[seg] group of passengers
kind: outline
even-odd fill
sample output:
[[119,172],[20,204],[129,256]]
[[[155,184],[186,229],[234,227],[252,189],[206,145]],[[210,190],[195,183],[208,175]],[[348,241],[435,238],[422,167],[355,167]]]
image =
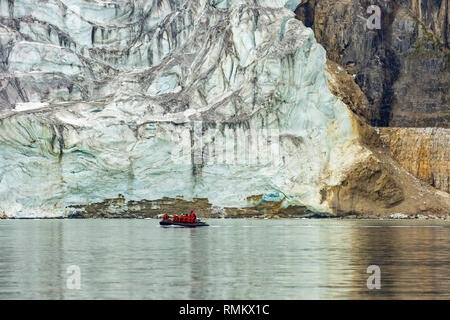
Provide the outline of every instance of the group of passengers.
[[163,220],[166,220],[174,222],[189,223],[195,223],[197,222],[197,218],[193,210],[192,210],[190,214],[191,215],[186,215],[182,214],[179,216],[180,215],[176,215],[171,218],[166,214],[163,215]]

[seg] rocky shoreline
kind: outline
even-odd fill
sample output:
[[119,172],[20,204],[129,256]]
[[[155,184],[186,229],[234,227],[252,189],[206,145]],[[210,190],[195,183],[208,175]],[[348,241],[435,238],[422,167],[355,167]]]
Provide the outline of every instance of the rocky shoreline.
[[[309,213],[311,214],[297,215],[285,215],[269,214],[249,215],[215,216],[211,215],[205,216],[200,215],[199,218],[208,219],[257,219],[261,220],[276,219],[322,219],[345,220],[423,220],[433,220],[450,221],[450,215],[443,216],[427,215],[420,214],[412,215],[408,215],[401,213],[392,214],[386,217],[378,216],[362,216],[356,215],[338,216],[320,213]],[[0,220],[60,220],[83,219],[161,219],[162,214],[152,216],[148,216],[133,214],[112,215],[108,216],[102,214],[94,215],[72,214],[67,216],[47,217],[10,217],[5,213],[0,214]]]
[[329,219],[353,219],[357,220],[366,219],[389,220],[450,220],[450,212],[427,212],[417,210],[421,213],[411,214],[398,212],[386,213],[381,211],[371,214],[356,211],[338,212],[333,214],[322,212],[314,212],[303,206],[288,206],[283,201],[267,201],[262,194],[248,197],[246,207],[226,207],[222,208],[213,206],[206,198],[185,199],[181,196],[174,198],[165,197],[155,200],[127,200],[120,193],[116,198],[106,199],[100,202],[83,205],[75,205],[67,207],[65,214],[48,214],[41,217],[25,217],[9,215],[5,212],[0,212],[0,219],[160,219],[165,212],[170,215],[188,213],[194,209],[199,218],[206,219]]

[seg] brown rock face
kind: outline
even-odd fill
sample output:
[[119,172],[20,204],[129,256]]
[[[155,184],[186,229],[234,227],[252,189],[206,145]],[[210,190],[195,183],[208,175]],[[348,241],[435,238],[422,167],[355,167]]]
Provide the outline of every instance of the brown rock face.
[[405,200],[405,195],[401,186],[392,176],[389,171],[382,167],[375,157],[371,157],[364,165],[355,167],[339,186],[331,188],[327,190],[327,197],[331,203],[331,206],[337,215],[358,214],[364,213],[371,215],[381,214]]
[[403,167],[415,176],[434,187],[443,191],[450,192],[450,130],[441,128],[381,128],[381,138],[383,142],[390,150],[393,156],[399,163]]
[[447,48],[449,48],[449,44],[448,39],[450,32],[449,16],[450,14],[449,9],[449,5],[448,0],[404,0],[399,2],[401,2],[406,4],[408,8],[412,11],[415,16],[417,16],[427,29],[434,33],[442,43],[444,43]]
[[[327,187],[322,190],[322,200],[327,202],[337,216],[351,215],[369,217],[384,217],[399,213],[408,215],[431,214],[438,216],[445,216],[450,214],[450,194],[431,188],[428,183],[418,179],[403,168],[403,163],[395,161],[388,149],[384,147],[376,128],[371,127],[357,117],[355,125],[361,136],[361,142],[371,153],[369,157],[354,165],[337,185]],[[449,162],[443,159],[444,155],[440,154],[435,156],[443,161],[441,165],[448,167]],[[397,136],[400,142],[407,133],[401,132]],[[444,180],[448,176],[448,171],[441,174]],[[436,143],[436,149],[439,154],[441,147]],[[399,150],[400,155],[409,151]],[[437,165],[430,162],[431,168]],[[386,128],[386,130],[394,130],[394,128]],[[411,151],[411,146],[406,148]],[[383,132],[383,140],[386,139]],[[449,147],[441,149],[449,150]],[[428,152],[423,150],[422,154]],[[445,141],[450,141],[444,137]]]
[[338,185],[322,189],[322,201],[327,201],[335,214],[341,216],[349,215],[377,217],[400,213],[409,215],[426,214],[446,215],[450,213],[450,194],[438,192],[429,185],[448,192],[450,169],[450,130],[442,128],[373,128],[363,120],[368,111],[366,101],[351,76],[342,70],[334,63],[329,61],[327,67],[329,88],[356,113],[354,127],[359,133],[361,144],[372,152],[368,159],[356,164],[341,181]]
[[353,77],[346,72],[343,68],[336,63],[330,60],[327,60],[328,85],[332,93],[340,99],[356,114],[363,117],[365,119],[370,119],[376,116],[373,112],[366,97],[359,87],[355,82]]
[[388,126],[423,127],[437,126],[450,128],[450,76],[449,51],[443,47],[443,43],[434,35],[426,30],[422,24],[405,9],[399,9],[392,24],[392,49],[399,62],[399,72],[396,80],[392,86],[391,112]]
[[356,82],[367,97],[371,110],[366,118],[372,125],[383,126],[422,127],[431,126],[450,127],[449,101],[450,73],[449,67],[448,20],[449,13],[447,0],[409,0],[376,2],[382,9],[381,30],[367,30],[366,19],[370,16],[366,11],[373,1],[357,0],[336,1],[332,0],[307,0],[296,9],[297,17],[314,30],[317,40],[326,48],[329,59],[343,66],[349,74],[354,75]]

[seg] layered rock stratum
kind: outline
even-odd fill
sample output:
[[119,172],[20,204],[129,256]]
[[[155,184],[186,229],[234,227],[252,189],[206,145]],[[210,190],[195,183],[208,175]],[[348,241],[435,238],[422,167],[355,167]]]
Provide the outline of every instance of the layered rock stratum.
[[104,216],[117,216],[127,212],[150,215],[167,203],[175,209],[179,203],[203,208],[204,213],[237,214],[242,211],[300,214],[311,212],[339,215],[355,214],[369,216],[382,216],[394,213],[414,214],[418,211],[440,215],[449,213],[450,199],[448,194],[434,189],[402,168],[383,146],[377,132],[363,120],[374,114],[370,94],[366,97],[352,77],[331,61],[327,63],[326,52],[316,41],[313,30],[305,26],[293,13],[300,1],[206,1],[160,0],[156,1],[38,0],[0,0],[0,211],[11,217],[66,216],[101,211]]
[[446,192],[450,192],[450,129],[438,128],[381,128],[381,138],[383,142],[389,149],[397,161],[412,174],[436,188]]

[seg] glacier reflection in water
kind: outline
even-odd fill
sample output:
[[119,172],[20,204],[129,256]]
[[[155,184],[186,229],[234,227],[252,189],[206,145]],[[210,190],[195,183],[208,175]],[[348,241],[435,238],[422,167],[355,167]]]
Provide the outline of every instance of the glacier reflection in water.
[[[300,220],[218,220],[210,219],[211,227],[195,229],[160,228],[157,220],[0,220],[0,299],[111,299],[115,298],[146,299],[293,299],[450,298],[450,224],[440,221]],[[381,290],[367,290],[367,266],[374,264],[381,267]],[[72,265],[80,266],[81,273],[81,290],[67,290],[67,268]]]

